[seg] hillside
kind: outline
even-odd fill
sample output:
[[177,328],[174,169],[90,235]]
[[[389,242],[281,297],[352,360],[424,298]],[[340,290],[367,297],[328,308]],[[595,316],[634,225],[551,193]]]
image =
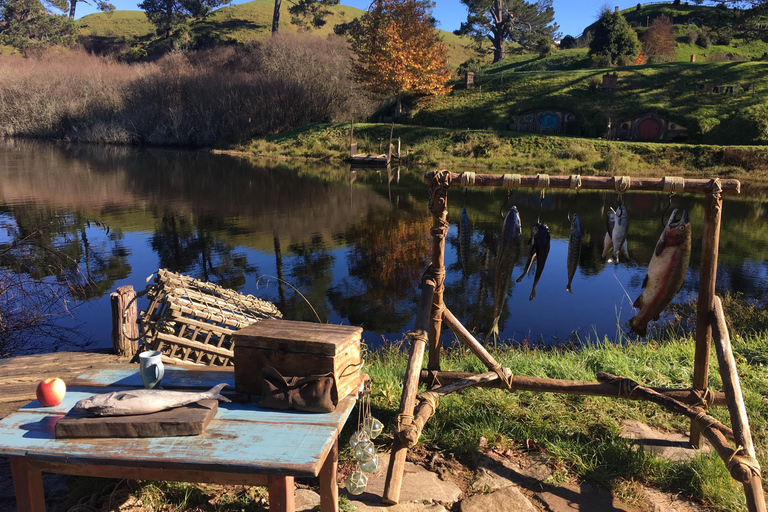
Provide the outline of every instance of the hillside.
[[[274,0],[255,0],[250,2],[218,9],[206,20],[194,25],[193,36],[207,40],[246,42],[265,38],[271,34],[272,20],[274,5]],[[147,19],[143,11],[117,11],[91,14],[79,19],[79,33],[86,46],[104,48],[128,43],[132,40],[141,40],[146,42],[154,32],[154,27]],[[473,51],[468,49],[469,39],[457,36],[449,32],[438,30],[448,48],[448,61],[453,68],[475,55]],[[326,25],[311,32],[321,37],[326,37],[333,32],[334,25],[350,21],[365,12],[355,7],[340,4],[329,8],[333,13],[327,20]],[[279,31],[285,33],[295,33],[301,29],[293,24],[286,5],[282,7]]]

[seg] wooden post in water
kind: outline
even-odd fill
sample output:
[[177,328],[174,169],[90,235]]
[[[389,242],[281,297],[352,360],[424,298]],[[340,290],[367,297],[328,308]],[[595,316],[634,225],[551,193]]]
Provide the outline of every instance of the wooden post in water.
[[[706,390],[708,386],[708,374],[712,333],[710,322],[710,314],[713,309],[718,258],[718,253],[722,208],[722,202],[720,180],[712,180],[711,190],[706,194],[704,228],[702,239],[702,252],[695,338],[696,342],[692,385],[693,389]],[[697,424],[692,421],[690,432],[690,442],[695,448],[700,448],[701,438],[701,431]]]
[[137,305],[135,300],[136,294],[132,286],[128,285],[117,288],[117,291],[110,294],[110,299],[112,318],[112,339],[113,349],[116,354],[122,357],[133,357],[138,350],[138,342]]

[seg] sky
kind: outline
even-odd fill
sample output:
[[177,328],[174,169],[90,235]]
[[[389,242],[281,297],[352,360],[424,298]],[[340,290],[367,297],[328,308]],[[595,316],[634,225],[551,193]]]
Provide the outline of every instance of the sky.
[[[595,21],[603,7],[626,9],[637,5],[637,0],[553,0],[553,5],[555,12],[555,21],[560,27],[560,32],[564,35],[580,36],[583,29]],[[438,28],[447,31],[451,32],[459,28],[461,22],[466,21],[467,11],[463,4],[458,0],[436,0],[436,4],[432,14],[438,21]],[[111,0],[118,10],[139,10],[137,5],[141,0]],[[97,11],[94,7],[83,2],[78,2],[76,13],[78,18]],[[370,4],[370,0],[341,0],[341,4],[366,10]],[[244,3],[245,0],[234,0],[233,4]],[[283,9],[287,10],[287,0],[283,5]]]

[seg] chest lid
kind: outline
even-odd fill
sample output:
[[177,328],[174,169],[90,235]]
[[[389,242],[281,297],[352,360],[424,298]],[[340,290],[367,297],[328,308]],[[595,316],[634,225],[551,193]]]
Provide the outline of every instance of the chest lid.
[[361,327],[272,319],[266,319],[245,327],[237,332],[234,337],[235,344],[239,347],[259,348],[289,352],[334,356],[340,353],[351,344],[359,344],[362,332]]

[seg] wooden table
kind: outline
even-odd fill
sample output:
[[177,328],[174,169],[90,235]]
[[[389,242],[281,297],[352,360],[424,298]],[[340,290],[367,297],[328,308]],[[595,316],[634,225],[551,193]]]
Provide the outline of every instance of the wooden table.
[[[215,417],[200,436],[142,438],[56,439],[53,430],[56,421],[67,413],[77,401],[96,393],[141,387],[137,365],[115,364],[82,375],[68,383],[67,395],[62,403],[54,407],[43,407],[35,400],[0,421],[0,455],[10,459],[18,510],[40,512],[45,511],[42,472],[117,478],[268,486],[270,511],[294,512],[294,477],[319,477],[322,512],[338,512],[337,462],[338,458],[338,435],[356,402],[353,396],[341,400],[334,413],[319,414],[261,409],[254,403],[220,403]],[[217,383],[228,382],[234,392],[233,372],[224,370],[204,371],[166,366],[162,386],[167,389],[208,389]]]

